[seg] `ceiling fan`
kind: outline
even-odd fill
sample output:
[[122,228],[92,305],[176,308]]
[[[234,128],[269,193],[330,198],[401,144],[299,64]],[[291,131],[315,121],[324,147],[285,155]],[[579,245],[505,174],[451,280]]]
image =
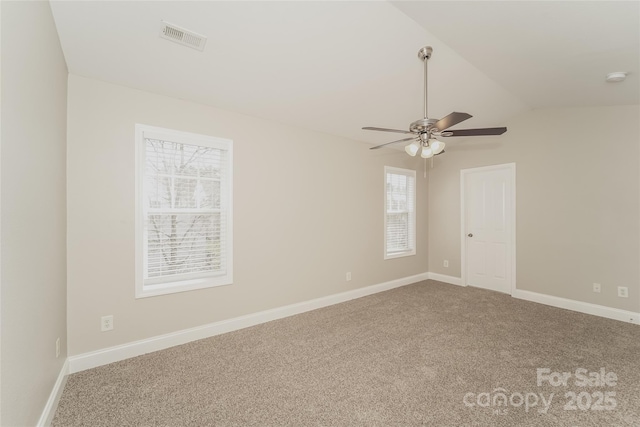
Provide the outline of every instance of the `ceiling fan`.
[[429,45],[419,49],[418,56],[424,63],[424,118],[411,123],[408,131],[393,129],[374,127],[364,127],[361,129],[378,131],[408,134],[413,136],[369,148],[376,149],[392,144],[409,141],[413,141],[405,147],[405,151],[411,156],[415,156],[422,147],[421,157],[425,158],[429,158],[444,152],[445,143],[435,138],[442,137],[484,136],[493,135],[500,135],[506,132],[506,127],[471,129],[447,130],[447,129],[472,117],[469,113],[454,112],[441,119],[436,119],[428,118],[427,109],[427,63],[431,56],[433,49]]

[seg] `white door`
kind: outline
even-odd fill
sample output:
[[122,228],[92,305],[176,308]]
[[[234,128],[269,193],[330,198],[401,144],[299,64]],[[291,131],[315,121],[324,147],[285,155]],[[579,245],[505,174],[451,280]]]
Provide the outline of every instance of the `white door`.
[[463,170],[461,174],[463,195],[463,222],[462,226],[463,236],[463,258],[465,262],[462,267],[465,273],[466,285],[474,286],[506,293],[511,293],[515,262],[513,247],[515,240],[515,229],[514,225],[515,215],[514,193],[515,187],[515,164],[510,164],[481,168]]

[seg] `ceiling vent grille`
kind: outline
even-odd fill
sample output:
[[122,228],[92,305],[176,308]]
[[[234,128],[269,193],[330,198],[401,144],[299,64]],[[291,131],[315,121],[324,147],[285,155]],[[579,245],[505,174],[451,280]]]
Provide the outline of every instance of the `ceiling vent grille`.
[[162,21],[161,22],[160,37],[169,40],[173,41],[182,45],[190,47],[200,51],[204,50],[207,41],[207,37],[172,24]]

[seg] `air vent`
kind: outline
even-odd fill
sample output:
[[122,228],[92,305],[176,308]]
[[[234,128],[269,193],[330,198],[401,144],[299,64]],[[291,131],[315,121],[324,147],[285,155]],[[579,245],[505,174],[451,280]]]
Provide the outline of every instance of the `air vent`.
[[200,51],[204,50],[207,41],[207,37],[166,22],[165,21],[161,21],[160,37],[169,40],[173,41],[182,45],[190,47]]

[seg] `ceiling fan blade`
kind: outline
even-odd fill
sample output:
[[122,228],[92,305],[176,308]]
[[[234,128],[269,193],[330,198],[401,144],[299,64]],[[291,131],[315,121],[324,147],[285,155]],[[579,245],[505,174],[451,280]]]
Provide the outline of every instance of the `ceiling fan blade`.
[[437,156],[445,153],[445,150],[444,150],[440,152],[439,153],[434,155],[435,156]]
[[496,128],[467,129],[452,130],[443,132],[442,131],[441,136],[446,137],[477,136],[481,136],[500,135],[507,131],[507,127],[498,127]]
[[432,126],[439,131],[442,131],[448,128],[468,119],[472,117],[472,116],[466,113],[454,112],[441,119]]
[[376,149],[378,149],[387,145],[388,145],[401,142],[413,140],[416,138],[414,137],[410,137],[412,138],[407,138],[394,141],[390,142],[370,148],[371,150]]
[[403,130],[390,129],[386,128],[370,127],[364,127],[361,129],[366,130],[370,130],[388,132],[400,133],[409,134],[413,134],[412,132]]

